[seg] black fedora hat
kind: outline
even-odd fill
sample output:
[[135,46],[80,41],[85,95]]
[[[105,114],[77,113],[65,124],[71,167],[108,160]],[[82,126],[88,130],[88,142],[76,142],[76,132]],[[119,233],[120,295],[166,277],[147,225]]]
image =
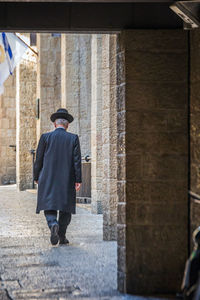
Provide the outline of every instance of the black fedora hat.
[[50,120],[53,122],[55,122],[56,119],[65,119],[70,123],[74,120],[73,116],[70,114],[68,112],[65,108],[61,108],[59,109],[54,113],[51,115]]

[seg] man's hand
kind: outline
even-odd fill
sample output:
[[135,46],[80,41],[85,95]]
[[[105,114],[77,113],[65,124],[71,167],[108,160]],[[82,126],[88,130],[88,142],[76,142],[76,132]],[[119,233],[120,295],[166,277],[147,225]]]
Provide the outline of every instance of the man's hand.
[[75,183],[75,187],[76,191],[79,191],[81,186],[81,183]]
[[38,181],[35,181],[36,184],[38,184]]

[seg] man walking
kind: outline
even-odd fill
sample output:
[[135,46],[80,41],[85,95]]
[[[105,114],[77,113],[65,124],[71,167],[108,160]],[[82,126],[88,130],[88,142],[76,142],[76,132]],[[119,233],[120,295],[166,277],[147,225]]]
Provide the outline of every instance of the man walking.
[[[79,139],[77,135],[67,132],[68,124],[72,122],[73,118],[66,109],[57,109],[57,112],[51,115],[50,119],[54,124],[56,130],[41,135],[36,154],[36,160],[34,166],[34,179],[38,185],[38,193],[36,213],[40,213],[41,210],[44,210],[44,214],[51,232],[50,240],[52,245],[61,244],[68,244],[69,242],[65,236],[67,227],[71,220],[71,214],[75,214],[76,202],[76,191],[80,190],[81,182],[81,155]],[[59,217],[57,222],[57,211],[59,211]]]

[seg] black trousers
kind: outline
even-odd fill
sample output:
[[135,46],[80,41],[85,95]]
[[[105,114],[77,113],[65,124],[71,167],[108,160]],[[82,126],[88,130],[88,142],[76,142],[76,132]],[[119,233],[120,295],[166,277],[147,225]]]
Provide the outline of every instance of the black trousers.
[[59,236],[61,237],[65,237],[66,232],[67,228],[71,221],[71,213],[67,212],[59,211],[59,217],[57,221],[57,211],[55,210],[45,210],[44,213],[45,216],[47,221],[48,227],[51,229],[52,226],[56,224],[60,225],[59,226]]

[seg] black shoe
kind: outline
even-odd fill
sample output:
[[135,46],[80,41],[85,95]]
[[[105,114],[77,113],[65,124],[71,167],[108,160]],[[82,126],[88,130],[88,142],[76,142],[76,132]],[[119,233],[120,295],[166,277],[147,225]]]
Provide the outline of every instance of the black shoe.
[[60,237],[59,245],[60,243],[60,245],[64,245],[69,244],[69,241],[66,237],[62,238],[64,237]]
[[56,245],[58,243],[59,239],[58,233],[59,229],[59,228],[58,224],[54,224],[51,228],[51,235],[50,240],[52,245]]

